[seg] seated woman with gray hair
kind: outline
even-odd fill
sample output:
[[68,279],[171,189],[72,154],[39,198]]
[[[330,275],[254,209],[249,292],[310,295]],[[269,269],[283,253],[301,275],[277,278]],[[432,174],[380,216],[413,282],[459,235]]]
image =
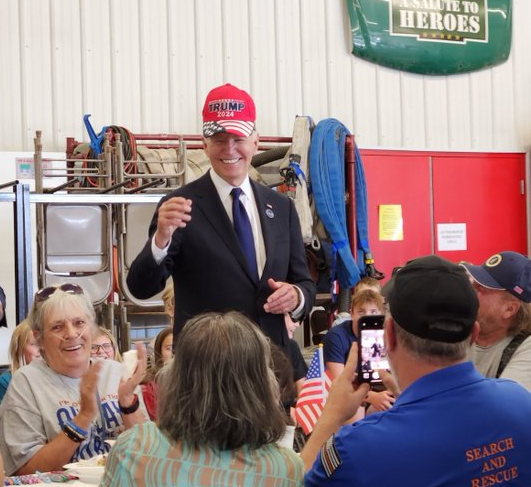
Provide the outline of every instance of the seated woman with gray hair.
[[93,305],[81,287],[75,284],[65,284],[58,287],[47,287],[36,293],[32,310],[28,320],[40,348],[42,360],[33,361],[15,373],[0,408],[0,446],[7,475],[18,475],[46,471],[61,470],[64,464],[108,452],[110,448],[105,439],[117,437],[123,430],[146,420],[146,414],[135,391],[146,370],[146,354],[143,345],[137,346],[139,362],[131,378],[121,380],[122,364],[112,360],[91,360],[91,344],[96,327]]
[[286,423],[281,403],[278,384],[274,374],[268,340],[255,324],[238,312],[203,314],[189,320],[176,340],[174,361],[163,369],[159,385],[158,423],[149,422],[132,428],[120,436],[110,452],[101,486],[106,487],[148,486],[157,485],[187,487],[274,485],[278,487],[303,486],[303,466],[301,460],[292,450],[278,446],[275,442],[285,433]]

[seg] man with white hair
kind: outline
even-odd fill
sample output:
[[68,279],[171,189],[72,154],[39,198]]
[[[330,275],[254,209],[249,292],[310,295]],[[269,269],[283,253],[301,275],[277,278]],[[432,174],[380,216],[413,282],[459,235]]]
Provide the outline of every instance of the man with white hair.
[[284,313],[290,313],[294,319],[302,320],[310,313],[315,299],[316,287],[309,272],[298,215],[294,203],[284,195],[252,180],[249,175],[253,157],[258,151],[259,137],[256,127],[256,107],[249,93],[228,83],[210,90],[206,98],[203,110],[203,148],[212,168],[203,176],[169,193],[159,203],[149,229],[149,239],[131,265],[127,278],[129,289],[138,299],[148,299],[163,290],[170,275],[174,284],[174,342],[187,320],[203,312],[236,310],[251,318],[273,342],[285,349],[289,342],[284,320]]

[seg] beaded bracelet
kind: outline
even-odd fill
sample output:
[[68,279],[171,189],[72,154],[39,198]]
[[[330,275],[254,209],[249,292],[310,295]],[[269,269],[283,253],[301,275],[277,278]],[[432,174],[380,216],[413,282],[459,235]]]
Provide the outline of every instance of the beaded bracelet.
[[89,433],[84,430],[70,421],[68,421],[63,424],[62,429],[63,432],[68,438],[77,443],[80,443],[87,439]]
[[88,431],[87,431],[83,429],[72,421],[67,421],[68,425],[73,429],[81,436],[88,437]]

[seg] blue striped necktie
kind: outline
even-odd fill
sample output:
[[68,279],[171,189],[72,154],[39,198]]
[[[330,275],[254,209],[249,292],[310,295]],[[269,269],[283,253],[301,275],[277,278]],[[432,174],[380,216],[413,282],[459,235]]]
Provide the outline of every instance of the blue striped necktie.
[[249,218],[246,210],[240,199],[240,196],[242,192],[241,188],[237,187],[232,189],[231,193],[233,200],[232,206],[234,227],[244,254],[247,260],[251,274],[257,282],[258,279],[258,274],[256,256],[253,234]]

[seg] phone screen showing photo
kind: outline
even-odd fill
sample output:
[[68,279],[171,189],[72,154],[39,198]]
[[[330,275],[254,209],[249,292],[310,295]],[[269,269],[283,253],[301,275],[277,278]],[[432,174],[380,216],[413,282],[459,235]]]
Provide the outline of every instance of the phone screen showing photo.
[[377,370],[380,369],[389,370],[389,364],[387,354],[384,343],[384,329],[367,329],[361,328],[360,333],[360,369],[359,373],[360,377],[363,382],[378,383],[382,383]]

